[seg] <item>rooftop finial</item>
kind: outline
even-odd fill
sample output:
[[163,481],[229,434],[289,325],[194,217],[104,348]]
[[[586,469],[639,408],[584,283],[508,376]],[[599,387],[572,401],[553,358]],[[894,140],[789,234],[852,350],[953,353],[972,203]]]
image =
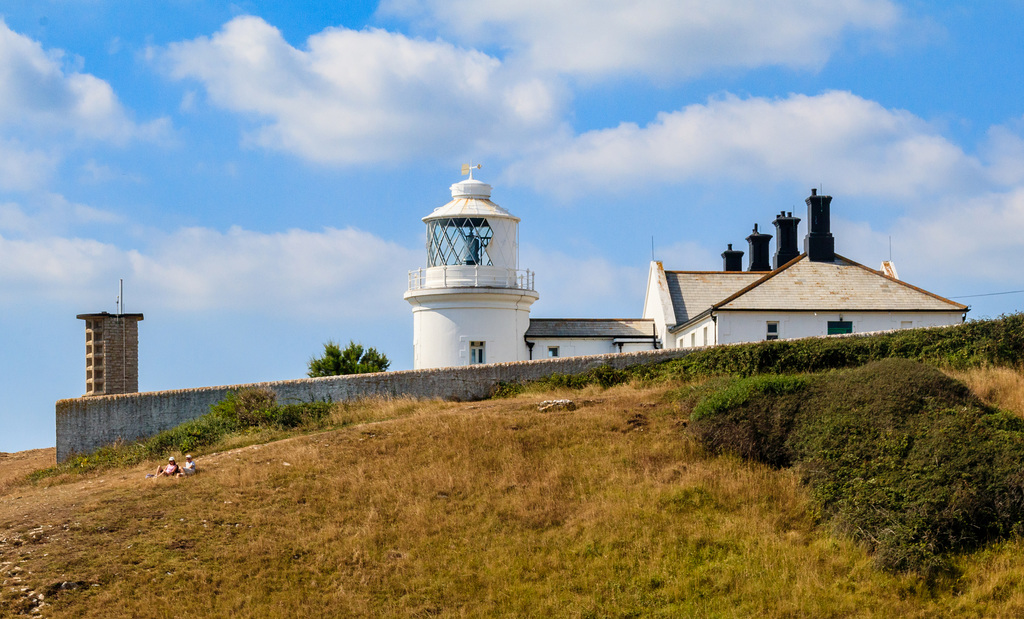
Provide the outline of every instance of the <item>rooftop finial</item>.
[[469,175],[469,179],[473,181],[473,169],[481,169],[483,165],[479,164],[474,165],[470,163],[468,164],[463,164],[461,170],[461,175]]

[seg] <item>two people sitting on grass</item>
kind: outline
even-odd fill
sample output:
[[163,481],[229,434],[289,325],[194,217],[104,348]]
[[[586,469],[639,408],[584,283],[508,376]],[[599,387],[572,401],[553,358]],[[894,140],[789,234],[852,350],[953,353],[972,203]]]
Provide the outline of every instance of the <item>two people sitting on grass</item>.
[[173,456],[169,457],[167,466],[159,467],[156,476],[178,477],[189,476],[195,474],[197,470],[196,465],[190,454],[186,456],[186,462],[183,466],[179,466]]

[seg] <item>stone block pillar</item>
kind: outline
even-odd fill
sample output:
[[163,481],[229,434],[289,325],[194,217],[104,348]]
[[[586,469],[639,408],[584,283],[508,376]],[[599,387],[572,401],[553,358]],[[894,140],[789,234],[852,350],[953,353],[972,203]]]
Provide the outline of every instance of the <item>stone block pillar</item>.
[[77,315],[77,319],[86,320],[86,396],[132,393],[138,392],[138,322],[143,320],[143,314],[111,314],[103,312],[99,313]]

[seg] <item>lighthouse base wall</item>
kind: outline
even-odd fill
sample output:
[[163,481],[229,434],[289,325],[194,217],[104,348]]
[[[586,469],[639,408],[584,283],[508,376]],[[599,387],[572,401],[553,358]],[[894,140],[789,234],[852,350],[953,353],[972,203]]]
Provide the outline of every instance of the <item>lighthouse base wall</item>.
[[486,363],[497,363],[529,360],[529,352],[524,337],[530,323],[530,307],[537,298],[536,292],[511,289],[483,290],[450,290],[407,293],[406,298],[413,306],[414,369],[466,366],[481,362]]

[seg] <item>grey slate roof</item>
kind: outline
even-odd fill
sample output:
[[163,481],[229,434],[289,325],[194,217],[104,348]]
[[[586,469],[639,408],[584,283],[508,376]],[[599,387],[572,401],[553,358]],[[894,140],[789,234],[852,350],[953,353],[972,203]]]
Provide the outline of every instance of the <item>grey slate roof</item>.
[[525,335],[526,338],[621,338],[654,337],[655,333],[654,319],[541,319],[531,318],[529,327]]
[[751,272],[665,271],[666,278],[675,316],[675,324],[679,325],[685,323],[714,305],[765,276],[766,272]]
[[835,262],[814,262],[801,255],[798,259],[767,275],[743,289],[716,301],[710,307],[719,310],[817,310],[850,311],[860,310],[875,311],[965,311],[967,306],[957,303],[895,279],[886,276],[879,272],[837,255]]

